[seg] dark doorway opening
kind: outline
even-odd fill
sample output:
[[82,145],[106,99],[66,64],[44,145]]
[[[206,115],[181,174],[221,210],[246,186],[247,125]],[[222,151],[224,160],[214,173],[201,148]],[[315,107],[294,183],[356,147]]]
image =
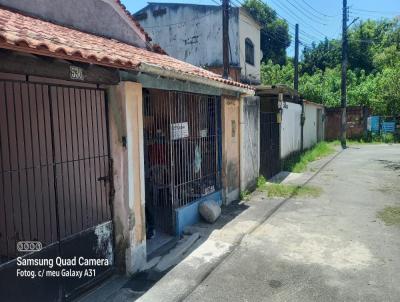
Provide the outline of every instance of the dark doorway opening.
[[280,148],[280,124],[278,120],[279,111],[277,98],[269,98],[262,96],[260,99],[260,175],[264,176],[267,179],[269,179],[281,171]]
[[219,190],[221,185],[219,153],[220,135],[218,126],[220,113],[220,101],[218,97],[198,94],[150,89],[144,89],[144,111],[145,184],[146,188],[146,221],[147,237],[153,241],[148,243],[148,249],[154,250],[153,245],[161,245],[167,243],[169,239],[176,236],[175,222],[177,209],[188,205],[202,197]]

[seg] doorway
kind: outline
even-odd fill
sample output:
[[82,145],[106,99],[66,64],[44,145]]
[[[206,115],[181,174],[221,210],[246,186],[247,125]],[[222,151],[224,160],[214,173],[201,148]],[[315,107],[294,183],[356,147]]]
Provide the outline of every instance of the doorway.
[[219,190],[221,185],[219,153],[220,133],[218,125],[220,113],[220,102],[218,97],[206,95],[153,89],[143,89],[144,138],[146,205],[146,231],[148,239],[148,250],[153,251],[173,238],[177,235],[176,224],[176,210],[186,206],[207,195]]

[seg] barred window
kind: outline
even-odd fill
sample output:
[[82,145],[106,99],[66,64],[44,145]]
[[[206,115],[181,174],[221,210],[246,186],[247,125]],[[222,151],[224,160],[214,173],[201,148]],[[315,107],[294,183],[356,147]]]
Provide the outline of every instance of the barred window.
[[254,65],[254,45],[252,41],[248,38],[246,38],[245,43],[245,59],[246,63],[248,63],[252,65]]

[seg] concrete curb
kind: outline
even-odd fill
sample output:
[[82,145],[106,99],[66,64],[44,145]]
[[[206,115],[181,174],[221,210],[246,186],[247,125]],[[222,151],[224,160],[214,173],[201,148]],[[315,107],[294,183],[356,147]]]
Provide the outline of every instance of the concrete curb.
[[[292,198],[292,196],[283,200],[279,200],[265,209],[266,205],[261,203],[245,211],[226,226],[215,234],[213,232],[208,239],[166,275],[149,290],[136,301],[144,302],[153,302],[158,301],[169,302],[182,301],[194,291],[202,281],[206,279],[240,244],[245,236],[252,233],[280,209],[286,202]],[[300,186],[303,186],[310,182],[315,176],[339,155],[343,152],[339,151],[329,159]],[[266,213],[263,215],[257,215],[257,213]]]

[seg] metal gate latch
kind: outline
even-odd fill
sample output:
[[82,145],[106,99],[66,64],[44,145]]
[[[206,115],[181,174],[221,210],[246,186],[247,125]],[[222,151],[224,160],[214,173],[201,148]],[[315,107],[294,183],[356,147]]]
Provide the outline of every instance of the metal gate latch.
[[102,176],[98,178],[97,177],[97,181],[106,181],[104,182],[110,181],[110,179],[109,175],[105,176]]

